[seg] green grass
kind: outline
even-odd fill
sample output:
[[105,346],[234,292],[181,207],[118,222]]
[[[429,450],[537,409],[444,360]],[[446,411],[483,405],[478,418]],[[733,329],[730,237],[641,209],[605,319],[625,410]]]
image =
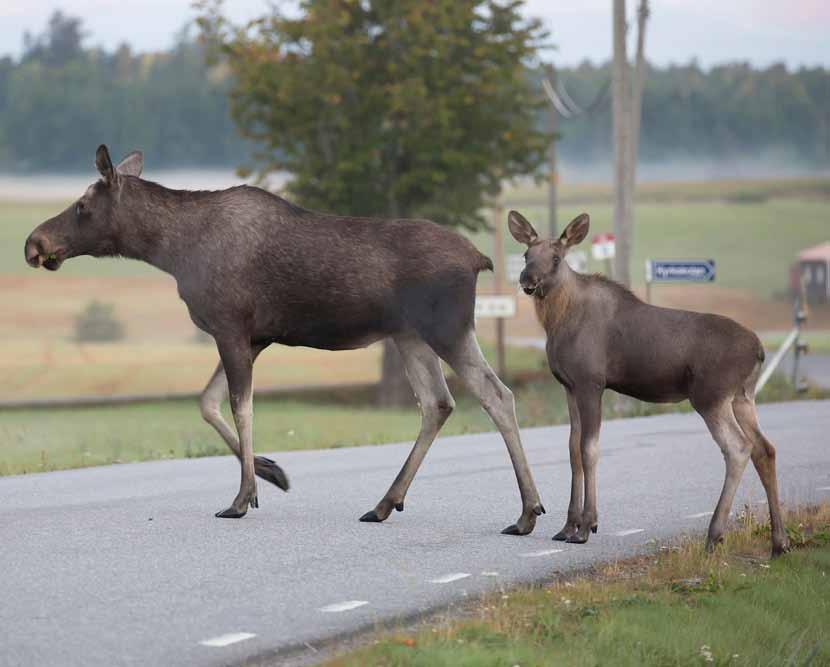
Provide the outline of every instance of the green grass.
[[727,536],[726,545],[709,557],[698,540],[665,547],[654,555],[607,566],[589,576],[544,587],[486,596],[463,620],[453,620],[412,632],[402,632],[381,638],[370,647],[333,660],[330,666],[441,667],[587,665],[830,665],[830,507],[825,505],[789,514],[788,527],[798,550],[768,564],[764,555],[769,548],[768,530],[751,519]]
[[[801,337],[809,345],[809,353],[822,354],[830,354],[830,331],[804,331]],[[788,334],[787,332],[764,333],[761,337],[763,343],[768,350],[777,350]]]
[[[214,430],[202,421],[195,401],[170,401],[127,406],[37,410],[0,410],[0,475],[19,474],[108,464],[145,461],[166,458],[186,458],[229,454],[226,447]],[[415,406],[408,409],[379,409],[372,402],[374,391],[354,392],[332,390],[321,394],[317,400],[300,400],[265,398],[255,400],[255,447],[258,452],[317,449],[413,441],[419,426],[419,414]],[[568,413],[563,389],[552,377],[536,371],[512,379],[520,426],[527,427],[568,423]],[[441,432],[442,436],[491,431],[495,428],[479,405],[452,383],[458,406]],[[655,405],[627,399],[619,403],[609,391],[603,405],[606,418],[647,415],[690,410],[688,403]],[[769,401],[794,399],[796,395],[783,377],[775,376],[760,398]],[[824,398],[830,393],[813,390],[805,398]]]
[[[637,205],[635,215],[634,255],[632,261],[632,279],[636,285],[644,284],[644,263],[647,258],[711,258],[717,262],[717,286],[747,290],[766,300],[787,290],[789,266],[795,261],[798,250],[829,240],[830,202],[817,200],[774,199],[763,203],[739,204],[720,202],[688,203],[645,203]],[[583,210],[591,215],[591,234],[612,230],[612,207],[602,203],[589,205],[570,205],[559,207],[560,229]],[[547,212],[542,205],[518,208],[542,234],[547,236]],[[505,228],[505,253],[522,253],[524,248],[514,241]],[[474,235],[475,242],[486,252],[492,248],[492,241],[488,232]],[[603,264],[590,259],[590,241],[586,240],[579,248],[588,254],[590,271],[604,270]],[[505,209],[505,219],[510,206]],[[698,289],[708,289],[705,284]]]
[[[830,199],[830,178],[823,176],[798,178],[688,181],[654,181],[637,183],[636,197],[638,202],[699,202],[726,201],[741,203],[765,201],[772,198]],[[614,194],[611,183],[573,183],[566,181],[560,184],[558,191],[559,202],[563,204],[612,203]],[[547,200],[547,187],[543,184],[525,182],[506,190],[507,203],[545,205]]]

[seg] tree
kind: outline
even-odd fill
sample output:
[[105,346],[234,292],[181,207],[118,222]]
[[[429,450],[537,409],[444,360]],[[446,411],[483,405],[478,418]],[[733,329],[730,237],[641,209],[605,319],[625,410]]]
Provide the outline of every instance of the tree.
[[82,19],[64,15],[59,9],[51,14],[47,29],[44,33],[36,37],[32,37],[28,32],[24,34],[24,53],[23,60],[38,60],[49,66],[58,67],[65,65],[69,61],[83,57],[84,53],[82,44],[85,34],[81,29]]
[[626,0],[614,0],[613,11],[613,103],[612,107],[615,163],[614,228],[616,239],[615,278],[627,286],[631,285],[630,264],[634,223],[633,219],[634,193],[636,182],[636,168],[640,129],[641,102],[645,73],[644,43],[646,22],[649,15],[648,0],[641,0],[638,12],[638,31],[633,86],[631,80],[626,45]]
[[[348,215],[429,218],[443,224],[480,228],[486,224],[481,215],[487,196],[497,194],[503,179],[534,172],[544,159],[547,137],[536,121],[543,104],[525,72],[547,35],[539,22],[521,17],[522,2],[490,0],[445,0],[427,3],[420,0],[303,0],[298,14],[287,17],[275,11],[239,30],[223,20],[220,1],[203,2],[202,28],[226,59],[237,81],[231,92],[231,112],[243,135],[258,145],[253,164],[261,178],[274,171],[289,172],[288,194],[304,206]],[[411,402],[412,394],[395,359],[394,347],[386,346],[380,394],[383,403]]]

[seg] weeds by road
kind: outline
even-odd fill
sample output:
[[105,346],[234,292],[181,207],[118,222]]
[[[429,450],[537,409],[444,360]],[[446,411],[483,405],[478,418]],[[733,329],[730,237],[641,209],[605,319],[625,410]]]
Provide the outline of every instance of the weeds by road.
[[830,504],[788,511],[786,521],[794,552],[769,563],[769,526],[745,508],[736,527],[712,556],[706,553],[699,538],[657,547],[655,554],[599,567],[596,571],[547,586],[487,595],[462,618],[439,620],[420,629],[383,636],[368,647],[329,662],[327,667],[343,667],[381,665],[386,667],[616,665],[830,665]]

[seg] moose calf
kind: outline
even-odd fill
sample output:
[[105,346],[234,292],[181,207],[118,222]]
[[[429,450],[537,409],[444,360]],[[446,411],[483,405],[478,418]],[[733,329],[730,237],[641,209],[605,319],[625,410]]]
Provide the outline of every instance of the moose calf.
[[547,333],[546,351],[550,370],[566,390],[571,426],[569,443],[572,478],[570,500],[565,527],[552,539],[584,544],[597,528],[596,471],[601,414],[601,397],[606,388],[649,402],[677,402],[688,398],[722,451],[726,462],[725,482],[708,530],[707,547],[711,549],[723,536],[729,511],[744,468],[751,457],[766,492],[769,506],[773,556],[787,550],[787,539],[779,505],[774,447],[759,429],[753,390],[765,356],[758,336],[730,319],[721,316],[657,307],[644,303],[622,285],[598,275],[583,275],[572,271],[564,259],[568,251],[587,236],[590,217],[583,213],[572,221],[557,240],[541,239],[523,215],[511,210],[507,220],[514,239],[527,246],[520,284],[525,293],[532,296],[538,318]]
[[[252,367],[257,356],[272,343],[335,350],[359,348],[389,337],[395,341],[422,412],[421,429],[413,449],[395,481],[377,506],[360,520],[384,521],[394,508],[402,512],[407,491],[427,451],[454,406],[439,361],[444,358],[481,403],[504,437],[517,478],[522,500],[522,514],[504,533],[529,534],[543,510],[519,439],[513,396],[482,357],[474,332],[474,305],[477,274],[493,266],[468,240],[432,222],[411,220],[377,220],[321,214],[300,208],[262,189],[245,186],[210,192],[175,191],[139,178],[144,164],[141,152],[131,152],[115,167],[105,145],[96,151],[95,162],[101,177],[73,205],[36,228],[25,242],[25,259],[31,266],[56,271],[66,259],[80,255],[119,256],[142,260],[174,276],[193,323],[214,337],[221,360],[201,398],[202,417],[216,429],[241,463],[241,488],[230,506],[215,516],[236,519],[258,504],[255,474],[287,491],[288,478],[273,460],[253,454],[252,417]],[[229,389],[236,434],[224,420],[219,409]]]

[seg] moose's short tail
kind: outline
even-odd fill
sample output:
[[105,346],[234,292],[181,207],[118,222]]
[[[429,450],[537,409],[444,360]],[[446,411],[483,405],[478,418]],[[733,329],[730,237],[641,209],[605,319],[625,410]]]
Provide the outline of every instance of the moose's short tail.
[[494,267],[493,263],[491,259],[485,255],[479,253],[478,263],[476,269],[478,272],[487,270],[488,271],[493,271]]

